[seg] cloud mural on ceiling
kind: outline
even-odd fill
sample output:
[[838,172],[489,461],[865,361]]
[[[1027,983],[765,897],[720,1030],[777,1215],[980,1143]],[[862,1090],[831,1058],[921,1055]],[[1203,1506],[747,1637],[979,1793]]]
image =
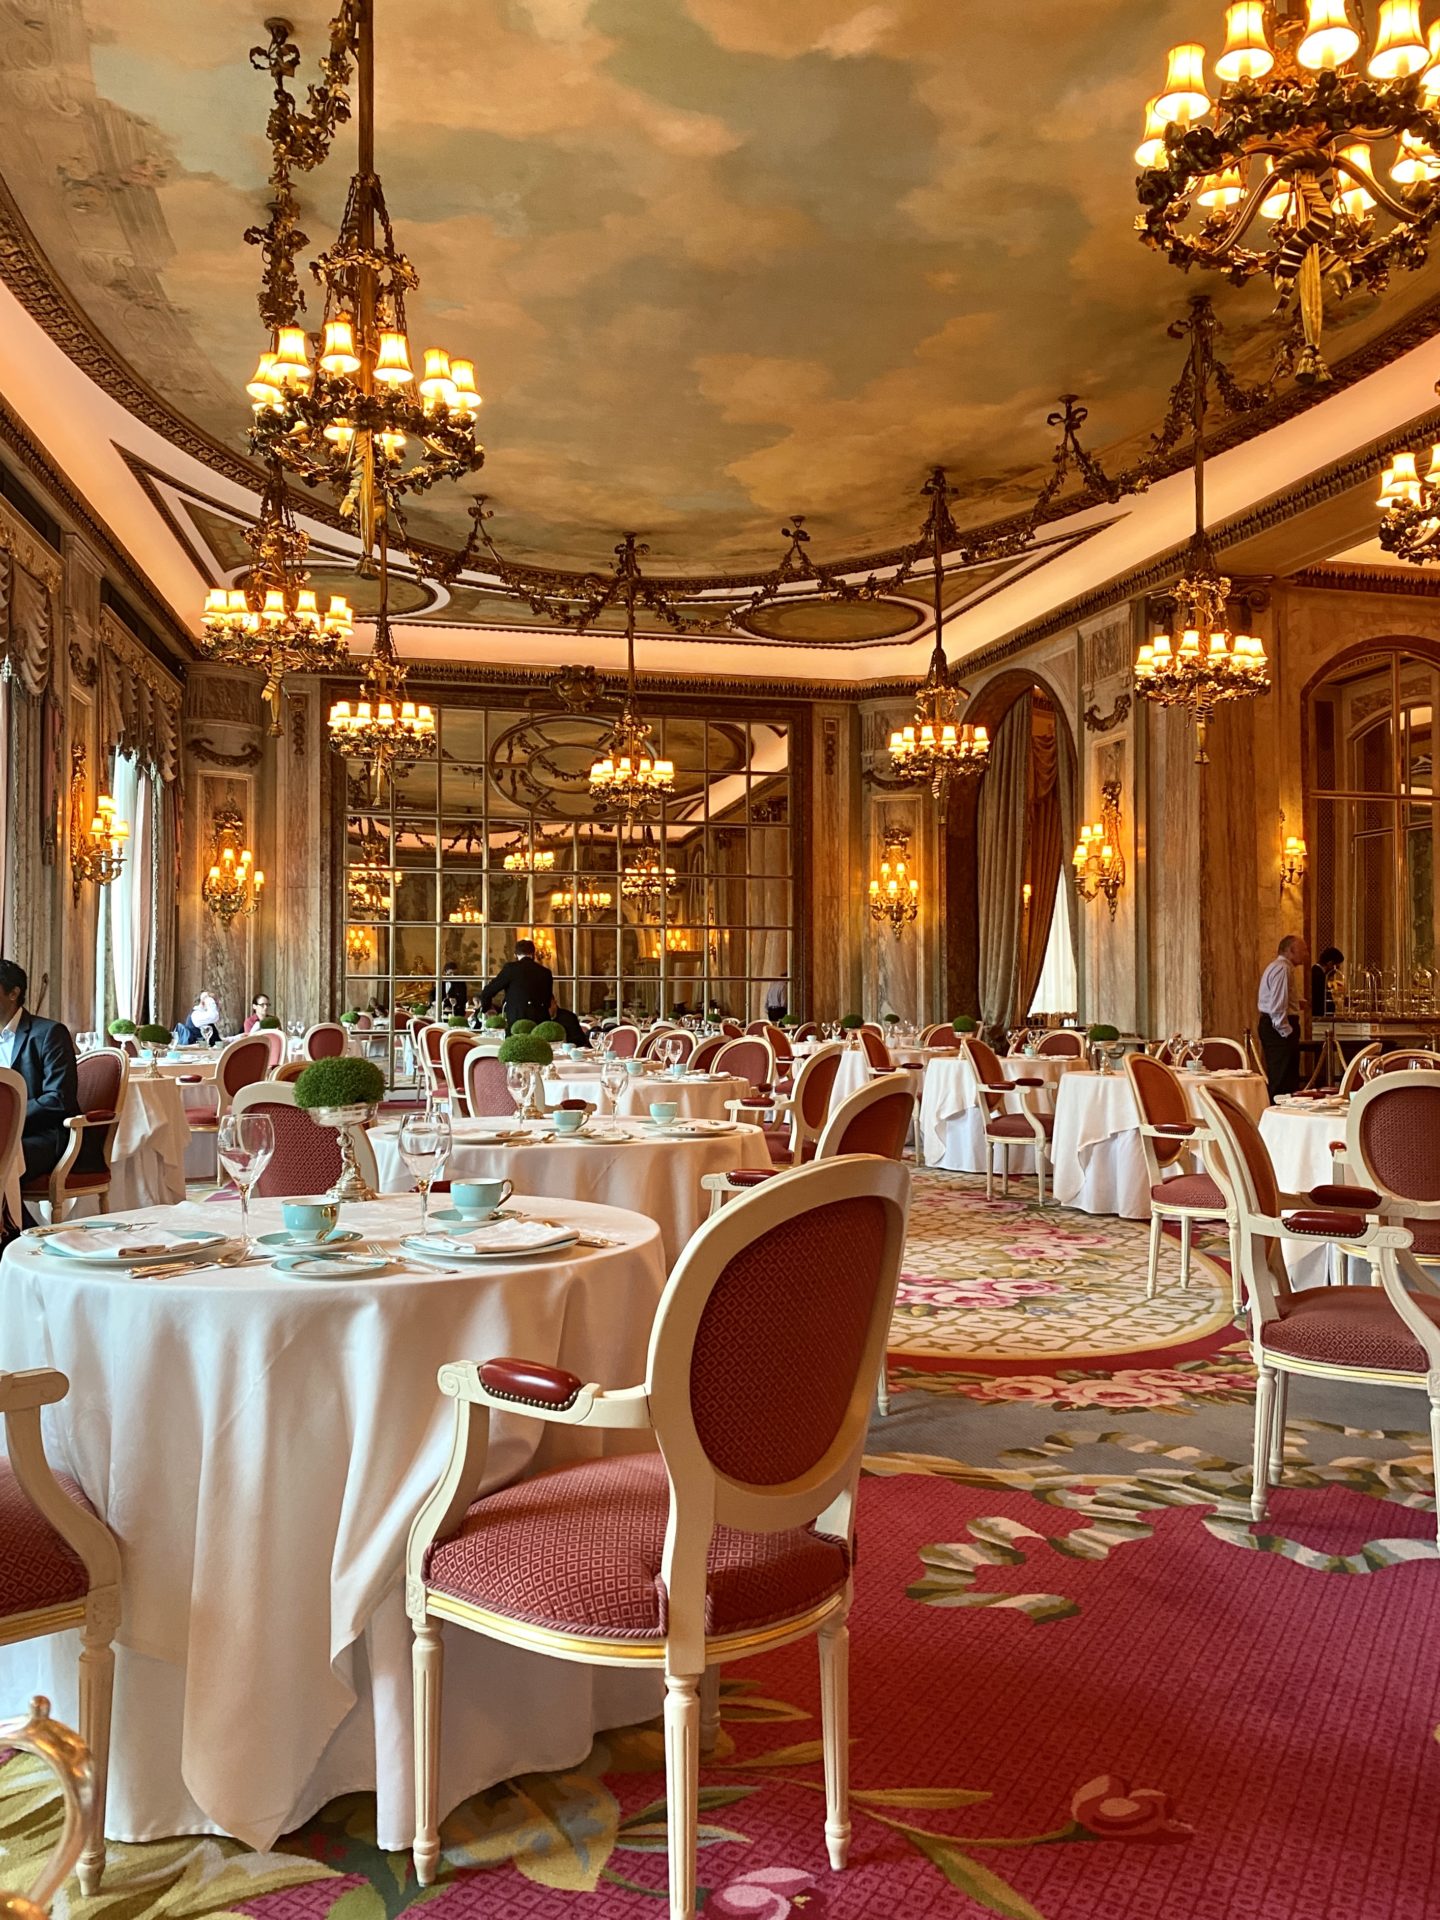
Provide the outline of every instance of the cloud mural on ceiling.
[[[1156,423],[1180,356],[1163,330],[1194,287],[1135,241],[1132,152],[1141,108],[1173,39],[1218,33],[1218,0],[1018,0],[1003,9],[937,5],[927,0],[406,0],[377,0],[379,157],[399,238],[423,276],[411,331],[476,359],[495,533],[512,554],[582,566],[604,562],[619,531],[643,532],[655,567],[702,572],[762,565],[778,555],[780,522],[803,510],[820,557],[864,552],[909,538],[922,518],[918,488],[932,462],[950,466],[971,523],[1016,510],[1049,461],[1048,413],[1062,390],[1083,395],[1096,445],[1129,443]],[[246,380],[263,339],[253,304],[259,255],[240,240],[265,202],[267,79],[247,64],[262,9],[227,0],[53,0],[25,11],[11,3],[0,39],[0,173],[55,273],[120,354],[180,411],[230,446],[243,447]],[[1335,359],[1436,294],[1440,269],[1400,277],[1383,304],[1361,299],[1330,323]],[[354,149],[345,132],[327,169],[301,181],[309,260],[334,230]],[[1273,342],[1262,285],[1223,297],[1230,355],[1258,374]],[[465,529],[463,496],[429,498],[417,529],[453,542]],[[292,9],[307,75],[323,42],[328,8],[303,0]]]

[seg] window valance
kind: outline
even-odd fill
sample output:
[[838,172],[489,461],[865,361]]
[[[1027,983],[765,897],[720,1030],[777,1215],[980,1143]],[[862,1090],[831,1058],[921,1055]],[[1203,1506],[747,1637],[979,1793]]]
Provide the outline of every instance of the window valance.
[[62,566],[61,556],[48,546],[4,500],[0,498],[0,666],[29,696],[39,697],[51,682],[58,608],[61,602]]
[[166,783],[177,779],[180,762],[180,722],[183,686],[132,636],[107,606],[100,613],[98,706],[101,754],[117,749],[151,766]]

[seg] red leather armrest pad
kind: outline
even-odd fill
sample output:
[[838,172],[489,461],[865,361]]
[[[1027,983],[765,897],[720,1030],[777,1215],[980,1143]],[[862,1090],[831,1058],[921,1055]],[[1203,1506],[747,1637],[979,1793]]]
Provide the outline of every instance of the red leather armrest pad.
[[201,1084],[205,1077],[199,1074],[182,1074],[174,1076],[178,1084]]
[[1367,1211],[1382,1206],[1382,1195],[1364,1186],[1339,1183],[1318,1185],[1309,1190],[1306,1197],[1309,1203],[1319,1208],[1360,1209]]
[[479,1369],[480,1381],[487,1391],[499,1397],[546,1407],[563,1408],[573,1404],[581,1389],[583,1382],[570,1372],[541,1363],[510,1357],[497,1357],[482,1363]]
[[1015,1087],[1044,1087],[1046,1083],[1044,1077],[1019,1077],[1009,1080],[1008,1085]]
[[1327,1142],[1327,1149],[1332,1155],[1345,1153],[1346,1148],[1346,1143],[1344,1140]]
[[1155,1131],[1166,1136],[1189,1137],[1195,1133],[1200,1123],[1195,1121],[1189,1122],[1179,1122],[1159,1123],[1156,1127]]
[[743,1107],[768,1110],[775,1104],[773,1097],[746,1096],[741,1098],[735,1103]]
[[589,1111],[591,1103],[582,1098],[565,1098],[557,1103],[556,1111]]
[[760,1184],[776,1175],[779,1169],[737,1169],[728,1173],[726,1177],[728,1184],[733,1187],[750,1187]]
[[96,1109],[86,1111],[82,1117],[86,1122],[107,1123],[112,1121],[117,1117],[114,1109]]
[[1323,1209],[1304,1209],[1284,1215],[1284,1224],[1291,1231],[1303,1234],[1339,1238],[1356,1238],[1364,1235],[1368,1225],[1363,1214],[1348,1211]]

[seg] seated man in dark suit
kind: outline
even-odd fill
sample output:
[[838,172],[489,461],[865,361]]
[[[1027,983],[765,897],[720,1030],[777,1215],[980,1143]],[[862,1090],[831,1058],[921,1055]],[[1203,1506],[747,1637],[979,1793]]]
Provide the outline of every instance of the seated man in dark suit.
[[538,1023],[547,1019],[553,996],[553,974],[537,960],[534,942],[528,938],[516,942],[515,958],[506,964],[494,978],[481,988],[479,1002],[482,1012],[489,1011],[495,998],[502,993],[505,997],[503,1010],[508,1028],[522,1017]]
[[76,1054],[71,1034],[61,1023],[37,1017],[24,1008],[29,979],[24,969],[10,959],[0,959],[0,1067],[11,1067],[26,1083],[28,1098],[22,1142],[26,1178],[51,1173],[66,1147],[65,1120],[79,1113]]
[[586,1034],[573,1010],[562,1007],[552,995],[547,1017],[561,1025],[565,1032],[566,1043],[582,1047],[587,1044]]

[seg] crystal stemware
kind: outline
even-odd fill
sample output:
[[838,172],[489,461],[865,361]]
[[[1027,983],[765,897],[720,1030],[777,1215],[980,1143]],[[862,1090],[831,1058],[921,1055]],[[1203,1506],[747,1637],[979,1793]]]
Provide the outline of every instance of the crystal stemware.
[[428,1206],[433,1180],[449,1154],[453,1137],[448,1111],[440,1111],[437,1106],[428,1113],[407,1115],[402,1123],[398,1137],[398,1148],[402,1159],[415,1181],[421,1196],[421,1238],[428,1232]]
[[601,1067],[600,1077],[602,1088],[609,1097],[612,1117],[619,1114],[619,1098],[626,1085],[628,1075],[623,1061],[613,1057],[607,1057]]
[[275,1145],[273,1122],[268,1115],[246,1112],[230,1112],[222,1117],[217,1135],[217,1156],[220,1164],[239,1190],[241,1203],[241,1239],[245,1252],[251,1252],[248,1205],[250,1192],[272,1157]]

